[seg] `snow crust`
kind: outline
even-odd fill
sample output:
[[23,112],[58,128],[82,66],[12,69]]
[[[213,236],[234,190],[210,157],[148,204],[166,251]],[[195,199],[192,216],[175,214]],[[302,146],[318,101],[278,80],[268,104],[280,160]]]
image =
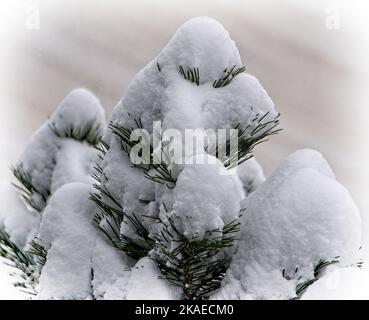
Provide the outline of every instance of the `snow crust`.
[[[361,232],[359,212],[347,190],[335,180],[332,172],[328,164],[318,152],[311,150],[300,150],[289,156],[259,188],[241,203],[246,211],[244,216],[242,232],[238,250],[227,273],[221,289],[213,298],[242,298],[246,293],[255,298],[268,299],[284,299],[293,297],[293,289],[297,282],[297,278],[306,279],[312,279],[314,266],[320,259],[333,260],[338,257],[343,266],[358,262]],[[283,269],[285,276],[281,277]],[[276,281],[280,284],[275,286]]]

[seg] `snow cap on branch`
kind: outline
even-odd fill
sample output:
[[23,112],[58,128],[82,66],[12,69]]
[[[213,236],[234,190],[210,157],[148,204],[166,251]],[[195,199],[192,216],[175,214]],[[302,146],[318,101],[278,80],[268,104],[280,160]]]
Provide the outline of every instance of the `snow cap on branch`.
[[[325,159],[318,152],[311,150],[300,150],[289,156],[257,190],[244,200],[242,204],[246,212],[243,221],[244,225],[238,251],[233,260],[220,291],[215,297],[228,298],[240,298],[246,293],[250,294],[255,298],[292,298],[289,284],[274,286],[276,273],[281,281],[297,284],[299,278],[302,281],[314,278],[314,266],[322,259],[329,261],[338,259],[343,266],[357,263],[360,257],[359,253],[361,229],[360,215],[356,206],[347,190],[335,179],[331,169]],[[241,281],[241,290],[234,291],[234,283]],[[260,268],[260,273],[254,273]],[[270,290],[265,290],[266,285]]]

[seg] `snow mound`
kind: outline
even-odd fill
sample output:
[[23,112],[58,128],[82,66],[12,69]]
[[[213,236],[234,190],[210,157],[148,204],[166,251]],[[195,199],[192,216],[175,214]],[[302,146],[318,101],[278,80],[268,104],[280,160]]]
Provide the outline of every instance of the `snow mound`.
[[67,136],[71,129],[84,128],[94,125],[96,130],[100,131],[100,136],[103,135],[105,128],[105,113],[98,99],[93,93],[86,89],[82,88],[78,88],[71,91],[63,100],[59,105],[49,120],[57,134],[61,136]]
[[[134,262],[113,246],[100,236],[97,236],[92,258],[92,268],[93,272],[92,285],[94,298],[100,300],[125,300],[127,296],[127,284],[130,274],[131,273],[125,269],[134,266]],[[108,262],[108,268],[107,265],[107,260]]]
[[89,299],[92,297],[91,292],[91,283],[92,271],[91,262],[94,245],[97,234],[96,229],[93,225],[92,220],[95,207],[92,201],[89,200],[89,194],[94,190],[90,186],[80,183],[71,183],[65,185],[56,191],[50,199],[50,201],[43,214],[43,217],[38,236],[42,244],[47,251],[47,260],[42,272],[40,279],[38,297],[40,299]]
[[129,280],[127,286],[127,300],[169,300],[178,299],[178,288],[171,286],[166,280],[159,278],[160,272],[157,267],[154,261],[146,257],[139,260],[131,271]]
[[[302,279],[312,279],[315,265],[322,259],[329,261],[339,256],[340,264],[347,265],[358,262],[359,257],[358,252],[360,245],[361,222],[358,210],[347,190],[335,180],[332,172],[328,164],[318,152],[311,150],[300,150],[289,156],[259,188],[241,203],[246,210],[243,221],[243,227],[238,252],[234,257],[220,291],[215,297],[240,297],[246,293],[256,298],[291,298],[291,286],[287,283],[278,287],[273,286],[277,278],[282,282],[296,283],[298,276]],[[241,282],[236,291],[232,290],[236,282]],[[282,271],[285,279],[281,278]]]
[[327,274],[323,277],[319,279],[309,287],[301,298],[303,300],[369,300],[369,272],[353,267],[348,268],[337,269]]
[[[144,128],[152,132],[154,120],[162,120],[164,128],[184,129],[189,128],[233,128],[241,121],[241,127],[246,127],[257,114],[262,115],[269,113],[265,120],[270,119],[276,115],[273,103],[257,79],[249,74],[238,74],[228,85],[218,88],[213,87],[214,82],[224,77],[233,67],[240,68],[242,64],[237,47],[223,26],[213,19],[206,17],[199,17],[190,20],[180,27],[166,46],[155,59],[136,75],[128,87],[125,95],[116,107],[113,114],[113,121],[126,126],[134,126],[134,118],[140,118]],[[180,71],[181,66],[185,72],[198,68],[199,76],[199,81],[198,85],[183,77]]]
[[177,72],[179,65],[186,67],[201,67],[201,83],[208,81],[212,82],[216,79],[220,78],[223,74],[223,70],[234,65],[241,65],[241,59],[237,48],[233,40],[231,40],[229,34],[219,22],[207,17],[198,17],[189,20],[180,27],[175,33],[165,48],[161,51],[159,63],[162,62],[164,72],[170,71]]
[[[216,164],[190,164],[185,166],[178,178],[174,192],[174,202],[172,211],[172,215],[179,219],[179,227],[181,227],[184,235],[189,238],[195,238],[202,239],[206,231],[210,231],[216,229],[222,230],[225,224],[229,223],[238,218],[240,211],[240,201],[244,198],[244,194],[241,183],[236,175],[231,175],[219,160],[214,159]],[[196,159],[192,162],[196,163]]]

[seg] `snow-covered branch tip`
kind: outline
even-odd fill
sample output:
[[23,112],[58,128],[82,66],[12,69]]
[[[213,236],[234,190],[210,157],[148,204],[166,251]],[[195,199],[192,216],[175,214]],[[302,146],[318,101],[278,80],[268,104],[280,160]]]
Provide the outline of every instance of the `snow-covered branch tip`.
[[[314,275],[312,279],[306,280],[297,284],[296,289],[296,296],[293,300],[297,300],[301,298],[301,297],[307,289],[309,287],[314,283],[321,277],[328,266],[339,263],[339,255],[332,260],[319,259],[318,263],[314,266]],[[291,278],[291,277],[286,275],[285,270],[282,270],[282,276],[288,280],[292,279]],[[298,271],[298,268],[295,269],[295,275]],[[299,280],[301,279],[301,275],[298,279]]]
[[83,127],[77,127],[70,125],[62,129],[58,129],[55,123],[50,123],[49,126],[56,136],[62,138],[69,138],[74,139],[78,141],[84,141],[88,143],[93,146],[97,146],[103,133],[103,129],[100,123],[93,119],[94,120],[87,121]]

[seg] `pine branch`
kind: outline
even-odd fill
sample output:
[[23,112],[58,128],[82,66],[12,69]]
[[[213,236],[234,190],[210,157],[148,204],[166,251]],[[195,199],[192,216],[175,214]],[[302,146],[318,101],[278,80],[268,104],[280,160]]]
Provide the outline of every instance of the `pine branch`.
[[29,242],[30,248],[27,252],[28,252],[28,254],[32,256],[32,260],[35,262],[37,262],[38,267],[39,265],[40,270],[43,268],[46,263],[47,259],[47,251],[44,246],[39,243],[39,239],[37,238],[35,238]]
[[[232,247],[240,230],[240,223],[238,218],[224,226],[223,230],[217,229],[206,232],[204,239],[190,239],[178,229],[173,217],[167,216],[168,224],[160,220],[159,221],[163,228],[161,233],[155,237],[156,243],[153,253],[152,259],[157,263],[162,274],[162,278],[166,279],[171,284],[182,288],[185,299],[207,299],[212,292],[220,287],[221,283],[230,264],[231,259],[226,253],[226,249]],[[174,241],[178,244],[175,248],[171,247]]]
[[120,236],[120,249],[126,253],[129,256],[137,260],[148,255],[150,251],[154,248],[155,242],[150,236],[148,231],[146,227],[142,224],[141,220],[134,214],[131,215],[125,214],[123,222],[129,225],[135,232],[137,236],[134,238],[128,237],[122,234]]
[[36,294],[35,287],[38,281],[39,269],[36,263],[32,254],[24,251],[10,239],[10,237],[8,233],[0,228],[0,257],[4,258],[10,262],[9,265],[15,267],[22,273],[16,274],[24,280],[13,284],[17,287],[21,287],[25,289],[27,293],[32,294]]
[[15,177],[20,184],[13,184],[21,193],[22,197],[27,204],[37,212],[41,212],[45,206],[48,198],[51,195],[49,190],[40,189],[33,184],[31,174],[25,170],[22,163],[11,168],[11,169]]
[[235,64],[228,72],[228,68],[224,70],[225,75],[221,78],[213,82],[213,87],[215,88],[219,88],[224,87],[231,83],[232,80],[239,74],[245,71],[246,69],[246,67],[242,66],[238,68],[237,69]]
[[115,247],[120,248],[120,229],[122,221],[124,216],[121,205],[119,203],[114,197],[105,187],[100,184],[93,184],[94,188],[99,192],[91,193],[89,199],[93,201],[99,210],[95,215],[93,219],[94,223],[99,230],[102,231],[109,240]]
[[[270,121],[264,121],[269,113],[269,111],[262,116],[259,114],[256,115],[249,125],[244,128],[240,128],[240,124],[235,125],[235,129],[238,129],[238,135],[237,139],[238,145],[237,152],[232,153],[231,142],[232,137],[228,137],[224,143],[208,148],[205,150],[210,153],[215,154],[218,159],[223,162],[224,166],[228,169],[231,169],[239,165],[253,157],[254,148],[259,144],[268,141],[268,137],[278,134],[283,129],[278,129],[280,113]],[[251,130],[251,133],[247,132]]]
[[[311,279],[302,282],[297,284],[296,289],[296,298],[293,299],[295,300],[300,299],[307,289],[310,286],[314,283],[320,278],[327,267],[334,264],[339,263],[338,257],[335,257],[335,259],[331,260],[320,259],[316,265],[314,267],[314,277]],[[283,277],[284,277],[289,280],[290,278],[285,275],[285,270],[283,270],[282,273]],[[297,273],[298,269],[297,267],[294,272]],[[301,279],[301,275],[298,279],[298,280]]]
[[199,68],[187,68],[187,70],[185,70],[180,64],[179,69],[179,71],[183,78],[191,82],[196,84],[198,87],[200,83],[200,77]]
[[[147,162],[150,164],[131,164],[135,167],[142,169],[146,178],[155,182],[159,183],[166,184],[168,188],[174,188],[176,181],[173,177],[171,171],[165,163],[155,164],[153,162],[153,147],[150,141],[150,157]],[[135,121],[136,128],[128,127],[124,127],[116,123],[110,122],[109,127],[112,131],[121,141],[122,148],[125,152],[129,154],[132,148],[136,145],[137,141],[131,141],[131,137],[132,133],[135,129],[142,129],[142,123],[140,118],[131,118]]]
[[103,131],[101,126],[95,119],[89,121],[82,127],[77,127],[77,128],[72,125],[70,125],[62,130],[58,129],[55,123],[49,124],[50,129],[54,132],[56,136],[63,138],[70,138],[74,139],[78,141],[85,141],[91,145],[96,146],[100,141],[101,135],[102,137]]

